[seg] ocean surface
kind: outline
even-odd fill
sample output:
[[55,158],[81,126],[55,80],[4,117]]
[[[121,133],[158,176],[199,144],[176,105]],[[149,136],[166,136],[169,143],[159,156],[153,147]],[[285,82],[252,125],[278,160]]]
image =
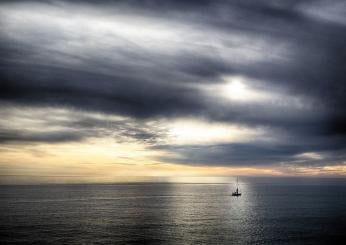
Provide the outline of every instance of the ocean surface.
[[234,183],[203,184],[179,183],[162,183],[63,185],[0,186],[0,244],[20,243],[25,244],[346,244],[346,181],[342,179],[297,179],[243,178],[239,180],[243,195],[237,198],[230,195],[235,187]]

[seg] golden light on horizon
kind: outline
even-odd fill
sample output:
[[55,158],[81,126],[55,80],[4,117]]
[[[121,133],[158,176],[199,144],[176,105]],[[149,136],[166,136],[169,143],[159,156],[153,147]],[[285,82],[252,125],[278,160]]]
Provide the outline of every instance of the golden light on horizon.
[[67,143],[51,145],[49,144],[38,144],[29,146],[25,146],[11,145],[1,147],[0,167],[2,174],[0,178],[0,183],[51,183],[49,182],[58,183],[111,182],[156,181],[155,178],[167,178],[171,181],[179,181],[191,177],[191,181],[197,181],[196,177],[207,177],[246,176],[288,176],[292,175],[301,176],[322,176],[329,173],[337,174],[337,176],[346,176],[346,169],[345,165],[321,167],[299,168],[292,170],[283,167],[257,166],[252,167],[228,166],[212,166],[194,165],[163,162],[157,159],[161,156],[172,153],[161,151],[150,150],[138,144],[126,144],[112,143],[108,140],[103,139],[99,141],[94,139],[87,142],[79,143]]
[[[61,137],[60,130],[66,131],[67,138],[76,133],[83,135],[89,135],[94,128],[90,127],[83,130],[69,125],[75,124],[79,127],[80,123],[100,123],[105,126],[92,132],[96,137],[77,138],[72,141],[44,142],[3,142],[0,147],[0,169],[1,173],[0,182],[4,183],[21,182],[25,178],[29,182],[106,182],[139,181],[145,179],[164,177],[177,180],[181,177],[189,178],[196,177],[250,176],[322,176],[327,175],[344,176],[346,171],[342,164],[335,164],[325,167],[290,167],[270,165],[258,166],[234,166],[233,162],[226,163],[222,166],[216,166],[212,163],[199,164],[196,160],[191,164],[188,157],[184,158],[184,163],[178,162],[181,156],[179,152],[172,150],[168,147],[206,147],[221,144],[242,144],[256,141],[265,144],[273,144],[272,132],[266,128],[252,128],[240,125],[208,121],[200,118],[177,118],[173,120],[162,120],[139,122],[132,121],[128,118],[114,115],[107,115],[100,113],[91,113],[73,110],[66,108],[27,108],[10,108],[1,110],[2,115],[14,122],[10,124],[0,121],[3,127],[12,132],[20,132],[19,136],[25,140],[25,137],[46,134]],[[323,154],[319,152],[305,152],[292,157],[295,163],[310,161],[320,161],[325,160]],[[156,136],[154,144],[141,139],[141,133]],[[81,118],[81,122],[75,122],[75,117]],[[144,131],[136,131],[137,127],[142,127]],[[161,148],[155,145],[170,146]]]

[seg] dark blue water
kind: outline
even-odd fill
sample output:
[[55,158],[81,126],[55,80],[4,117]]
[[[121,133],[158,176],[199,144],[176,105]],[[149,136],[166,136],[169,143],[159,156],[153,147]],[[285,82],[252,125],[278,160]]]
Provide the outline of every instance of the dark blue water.
[[344,180],[256,179],[242,179],[240,184],[243,197],[230,197],[234,184],[160,184],[82,185],[9,186],[0,186],[0,244],[14,243],[37,244],[346,244],[346,185]]

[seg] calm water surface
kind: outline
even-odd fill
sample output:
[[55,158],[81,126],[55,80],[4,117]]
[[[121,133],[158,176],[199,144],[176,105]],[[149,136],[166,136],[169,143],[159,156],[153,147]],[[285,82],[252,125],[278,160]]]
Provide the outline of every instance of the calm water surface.
[[238,198],[229,196],[234,188],[234,184],[165,184],[159,183],[107,185],[61,185],[27,186],[0,186],[0,244],[16,243],[35,244],[232,244],[346,244],[346,180],[312,180],[292,179],[288,180],[254,179],[240,179],[240,185],[243,196]]

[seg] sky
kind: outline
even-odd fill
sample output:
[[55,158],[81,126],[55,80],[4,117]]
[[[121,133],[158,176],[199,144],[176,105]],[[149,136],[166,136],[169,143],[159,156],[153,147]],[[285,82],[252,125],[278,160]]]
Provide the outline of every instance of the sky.
[[316,0],[244,0],[240,1],[206,0],[195,1],[163,0],[38,1],[0,1],[0,183],[93,182],[109,182],[143,180],[154,178],[188,178],[239,176],[346,176],[346,171],[346,16],[346,2],[341,0],[328,1]]

